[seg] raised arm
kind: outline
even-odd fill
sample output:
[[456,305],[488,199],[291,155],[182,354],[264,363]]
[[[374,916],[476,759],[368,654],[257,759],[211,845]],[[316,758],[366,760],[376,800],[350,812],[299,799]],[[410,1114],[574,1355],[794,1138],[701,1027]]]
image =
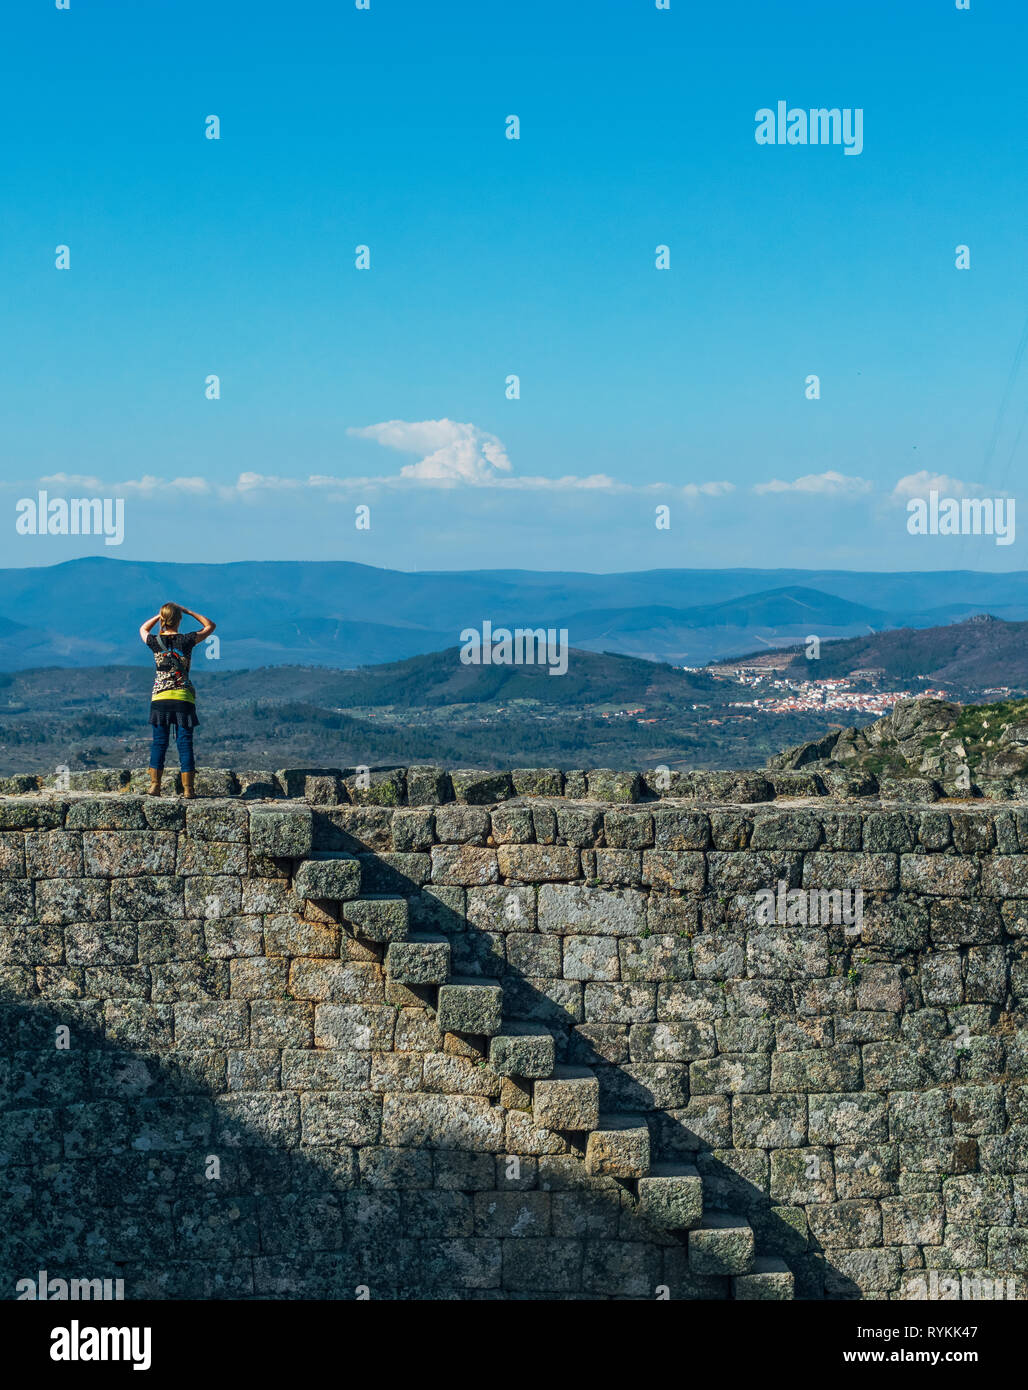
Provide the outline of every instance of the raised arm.
[[204,639],[213,633],[216,627],[215,622],[179,604],[182,609],[183,613],[191,617],[201,625],[201,631],[199,635],[199,640]]
[[160,622],[160,614],[158,613],[145,622],[139,629],[139,636],[145,644],[152,628]]

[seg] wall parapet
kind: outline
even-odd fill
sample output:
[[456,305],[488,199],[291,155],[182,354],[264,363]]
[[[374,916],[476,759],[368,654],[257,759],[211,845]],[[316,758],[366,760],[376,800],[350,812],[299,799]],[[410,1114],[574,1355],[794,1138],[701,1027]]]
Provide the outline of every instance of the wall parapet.
[[[525,797],[548,797],[632,804],[668,798],[752,804],[781,799],[877,800],[913,804],[944,800],[943,784],[926,777],[879,777],[867,770],[673,770],[665,767],[643,770],[533,768],[495,771],[466,769],[449,770],[436,764],[374,769],[315,767],[269,770],[202,769],[195,774],[199,797],[238,797],[244,799],[304,799],[314,804],[384,805],[489,804]],[[15,775],[0,779],[0,796],[58,792],[144,793],[148,783],[147,770],[118,768]],[[168,784],[181,791],[179,774],[168,770]],[[998,795],[991,798],[968,796],[967,803],[1009,799]]]

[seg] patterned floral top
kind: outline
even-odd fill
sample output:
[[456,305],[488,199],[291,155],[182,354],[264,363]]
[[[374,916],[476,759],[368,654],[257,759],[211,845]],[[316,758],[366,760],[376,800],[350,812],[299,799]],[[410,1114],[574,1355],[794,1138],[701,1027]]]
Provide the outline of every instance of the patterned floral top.
[[146,638],[147,645],[155,654],[155,675],[151,701],[177,700],[195,704],[195,690],[190,679],[190,667],[192,650],[201,639],[200,631],[184,633],[168,633],[159,638],[154,630]]

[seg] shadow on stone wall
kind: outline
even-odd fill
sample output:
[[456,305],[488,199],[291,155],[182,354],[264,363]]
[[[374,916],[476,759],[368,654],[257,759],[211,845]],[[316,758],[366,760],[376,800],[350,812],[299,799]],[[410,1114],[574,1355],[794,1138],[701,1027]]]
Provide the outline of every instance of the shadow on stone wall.
[[[411,1299],[655,1298],[663,1285],[671,1298],[724,1298],[729,1281],[690,1275],[683,1236],[652,1230],[636,1216],[628,1188],[611,1179],[588,1179],[572,1136],[562,1137],[573,1156],[521,1156],[519,1178],[508,1177],[505,1155],[444,1148],[351,1147],[349,1143],[299,1146],[299,1098],[295,1092],[251,1091],[246,1116],[239,1113],[240,1090],[226,1090],[224,1050],[132,1049],[118,1042],[117,1000],[106,1013],[101,1000],[8,1001],[0,1011],[5,1076],[0,1160],[7,1168],[6,1214],[0,1235],[3,1299],[17,1298],[16,1283],[46,1270],[51,1278],[124,1279],[126,1299],[355,1299]],[[767,1194],[726,1161],[725,1147],[669,1115],[650,1090],[581,1033],[572,1034],[568,1012],[495,953],[494,938],[386,865],[376,871],[360,845],[371,892],[402,893],[411,899],[413,926],[445,933],[452,941],[454,973],[500,978],[505,990],[504,1019],[546,1024],[557,1036],[559,1060],[595,1068],[601,1087],[601,1111],[643,1112],[650,1123],[655,1161],[695,1161],[703,1176],[707,1204],[746,1215],[758,1234],[758,1252],[784,1255],[797,1278],[796,1297],[823,1298],[826,1272],[831,1298],[860,1297],[858,1288],[832,1270],[810,1240],[775,1214]],[[70,1029],[67,1051],[54,1045],[61,1027]]]

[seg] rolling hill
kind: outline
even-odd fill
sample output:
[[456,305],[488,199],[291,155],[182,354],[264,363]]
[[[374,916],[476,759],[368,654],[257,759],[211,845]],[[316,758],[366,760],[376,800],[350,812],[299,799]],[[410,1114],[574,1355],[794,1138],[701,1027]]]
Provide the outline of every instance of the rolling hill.
[[[1028,688],[1028,622],[1007,622],[988,615],[977,615],[958,623],[921,630],[906,628],[822,644],[816,675],[823,677],[843,676],[855,669],[879,669],[897,682],[923,676],[938,682],[978,688],[994,686]],[[812,665],[798,651],[786,671],[810,673]]]
[[[219,703],[300,702],[338,710],[431,708],[530,701],[556,706],[635,704],[675,706],[690,699],[721,704],[731,688],[716,678],[616,654],[571,650],[566,675],[552,678],[546,666],[473,666],[460,663],[458,647],[452,649],[346,672],[324,667],[280,666],[237,671],[217,669],[217,665],[194,658],[194,678],[201,701],[215,700]],[[82,681],[58,666],[8,674],[0,677],[0,718],[7,700],[37,708],[83,707]],[[145,704],[151,681],[151,670],[143,667],[107,666],[89,671],[90,704],[129,697]]]

